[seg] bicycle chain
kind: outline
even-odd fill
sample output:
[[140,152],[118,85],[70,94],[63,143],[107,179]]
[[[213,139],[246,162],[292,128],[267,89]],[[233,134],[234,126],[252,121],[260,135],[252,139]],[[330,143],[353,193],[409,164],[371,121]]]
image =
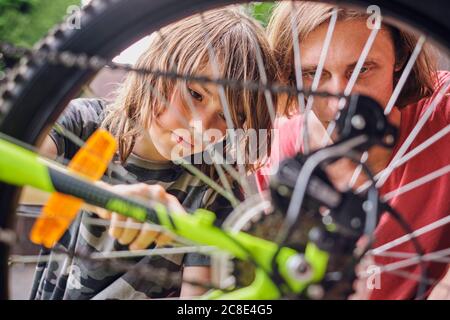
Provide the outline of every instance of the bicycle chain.
[[[346,99],[347,97],[341,94],[333,94],[328,92],[316,91],[313,92],[305,89],[298,89],[293,86],[289,86],[273,83],[274,84],[251,81],[247,81],[219,78],[212,78],[205,76],[182,74],[172,71],[153,70],[146,68],[137,68],[130,65],[116,63],[102,57],[94,55],[90,56],[84,53],[75,53],[68,51],[59,51],[51,50],[49,45],[44,44],[40,50],[34,50],[15,46],[9,43],[2,42],[0,45],[0,53],[8,57],[13,57],[20,58],[27,57],[36,64],[47,62],[54,65],[60,65],[69,68],[78,68],[97,72],[106,67],[127,72],[134,72],[145,75],[149,74],[158,77],[162,77],[184,81],[188,81],[206,84],[213,84],[234,89],[243,89],[253,91],[269,91],[273,93],[286,93],[293,96],[299,94],[326,97],[342,98]],[[0,96],[5,100],[11,96],[10,92],[13,88],[7,84],[7,88],[2,93],[0,90]],[[22,80],[24,71],[19,67],[19,73],[15,75],[13,82]]]

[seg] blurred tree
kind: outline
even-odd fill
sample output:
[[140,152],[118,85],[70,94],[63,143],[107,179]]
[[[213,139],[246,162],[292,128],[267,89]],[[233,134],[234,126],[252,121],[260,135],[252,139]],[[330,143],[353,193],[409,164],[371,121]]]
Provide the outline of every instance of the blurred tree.
[[[81,0],[0,0],[0,41],[11,43],[18,46],[30,47],[47,33],[52,26],[59,22],[68,14],[67,10],[70,5],[80,5]],[[245,6],[251,15],[259,21],[264,27],[267,25],[274,3],[272,2],[253,2]],[[0,71],[13,65],[15,61],[10,61],[0,55]],[[0,81],[2,77],[0,74]]]
[[0,14],[1,12],[2,14],[5,9],[15,9],[19,11],[24,12],[28,11],[32,4],[33,0],[0,0]]
[[266,27],[269,21],[271,14],[273,8],[275,4],[274,2],[253,2],[245,6],[249,11],[250,14],[256,19],[265,27]]
[[[11,43],[19,46],[30,47],[47,33],[51,27],[62,20],[67,14],[67,8],[72,5],[79,5],[81,0],[0,0],[0,41]],[[2,71],[11,67],[16,63],[16,59],[5,57],[0,54],[0,82],[6,74]]]
[[0,0],[0,41],[12,43],[16,45],[30,47],[37,41],[46,34],[51,27],[62,20],[67,13],[67,8],[71,5],[79,5],[81,0]]

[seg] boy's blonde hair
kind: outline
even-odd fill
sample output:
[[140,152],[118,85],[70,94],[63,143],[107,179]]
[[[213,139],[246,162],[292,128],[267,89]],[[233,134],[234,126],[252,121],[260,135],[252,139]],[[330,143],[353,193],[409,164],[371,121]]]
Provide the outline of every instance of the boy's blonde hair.
[[[292,18],[296,26],[300,43],[313,31],[330,20],[334,6],[326,4],[303,1],[299,2],[284,1],[277,4],[274,10],[268,26],[268,33],[269,41],[280,69],[281,81],[292,85],[295,78],[294,74],[295,70],[292,28]],[[400,108],[431,95],[434,89],[436,78],[436,66],[429,47],[425,46],[420,53],[396,104]],[[404,68],[416,45],[418,38],[416,34],[402,30],[390,25],[382,24],[382,28],[388,31],[391,35],[395,51],[396,63],[401,69],[394,74],[394,86],[399,79]],[[358,19],[366,19],[370,16],[362,11],[339,8],[338,13],[338,21],[344,21]],[[292,108],[281,107],[283,112],[292,113]],[[289,100],[288,106],[292,105]]]
[[[223,8],[192,16],[170,25],[152,35],[149,49],[139,57],[135,67],[153,70],[174,71],[183,75],[197,75],[208,66],[211,50],[215,55],[216,66],[221,78],[243,81],[261,81],[257,59],[258,50],[261,55],[268,82],[275,82],[277,70],[274,58],[262,27],[252,19],[236,8]],[[132,150],[137,136],[141,133],[142,128],[148,129],[152,119],[168,106],[163,101],[169,101],[174,88],[183,81],[147,74],[130,72],[119,91],[116,99],[110,107],[102,125],[112,132],[118,141],[120,158],[122,162],[126,161]],[[232,117],[234,128],[255,129],[271,129],[271,123],[264,92],[244,90],[224,86],[225,93]],[[277,96],[271,95],[275,102]],[[253,169],[250,164],[246,169]]]

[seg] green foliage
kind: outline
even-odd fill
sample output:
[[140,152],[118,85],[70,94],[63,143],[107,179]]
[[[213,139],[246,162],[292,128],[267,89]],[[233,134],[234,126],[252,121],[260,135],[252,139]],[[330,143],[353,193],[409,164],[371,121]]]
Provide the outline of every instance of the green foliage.
[[67,13],[67,8],[71,5],[79,5],[81,0],[0,0],[0,40],[21,46],[30,47],[37,41],[45,35],[51,27],[62,20]]
[[11,9],[17,10],[23,12],[25,12],[30,9],[33,4],[34,4],[35,0],[0,0],[0,13],[4,13],[4,10]]
[[[46,34],[51,27],[62,20],[67,13],[67,8],[71,5],[79,5],[81,0],[0,0],[0,41],[4,41],[12,43],[16,45],[30,47],[37,41]],[[274,5],[274,2],[252,2],[246,6],[252,16],[262,23],[265,27],[269,19],[271,11]]]
[[[67,8],[72,5],[79,5],[81,0],[0,0],[0,41],[11,43],[18,46],[31,47],[48,32],[48,30],[63,19],[67,14]],[[274,4],[273,2],[253,2],[245,6],[249,13],[266,27]],[[5,63],[0,55],[0,71],[5,69]]]
[[271,14],[273,8],[275,4],[274,2],[253,2],[246,6],[247,7],[251,15],[256,19],[265,27],[266,27],[269,21]]

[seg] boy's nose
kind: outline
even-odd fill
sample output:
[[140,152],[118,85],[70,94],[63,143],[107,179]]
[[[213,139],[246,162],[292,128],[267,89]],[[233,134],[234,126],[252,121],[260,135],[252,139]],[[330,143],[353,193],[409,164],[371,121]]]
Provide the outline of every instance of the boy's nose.
[[200,119],[201,119],[202,128],[205,130],[206,130],[210,129],[214,127],[214,122],[217,117],[217,115],[218,111],[213,108],[209,108],[209,110],[205,110],[201,115]]
[[214,116],[209,112],[202,112],[201,114],[197,114],[196,118],[194,116],[190,118],[189,122],[189,126],[194,135],[197,134],[204,134],[207,130],[212,128],[213,126],[213,120]]

